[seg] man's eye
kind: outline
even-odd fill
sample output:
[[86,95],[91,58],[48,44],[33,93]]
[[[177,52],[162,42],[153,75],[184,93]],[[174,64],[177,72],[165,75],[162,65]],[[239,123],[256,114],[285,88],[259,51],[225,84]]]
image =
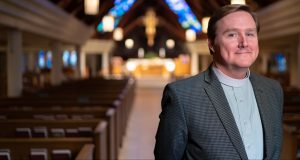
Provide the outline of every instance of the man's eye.
[[238,34],[234,33],[230,33],[226,36],[230,37],[234,37]]
[[248,33],[245,35],[250,36],[252,36],[253,37],[257,35],[254,33]]

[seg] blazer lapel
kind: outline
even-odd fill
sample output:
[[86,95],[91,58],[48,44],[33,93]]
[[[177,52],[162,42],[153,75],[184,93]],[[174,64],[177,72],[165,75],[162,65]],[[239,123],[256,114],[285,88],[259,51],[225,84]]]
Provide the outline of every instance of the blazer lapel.
[[213,105],[230,139],[233,144],[233,145],[239,154],[242,160],[243,159],[248,159],[247,156],[241,137],[236,124],[232,113],[229,105],[222,87],[216,76],[213,72],[211,66],[208,71],[205,72],[205,80],[208,84],[205,88],[205,90]]
[[264,97],[265,97],[264,94],[268,94],[269,93],[264,93],[263,89],[263,85],[262,87],[259,82],[255,77],[255,75],[251,74],[250,79],[253,88],[257,103],[261,119],[264,133],[264,142],[265,156],[264,154],[265,159],[270,159],[272,148],[272,130],[271,126],[272,122],[272,118],[271,111],[269,111],[268,103],[267,102]]

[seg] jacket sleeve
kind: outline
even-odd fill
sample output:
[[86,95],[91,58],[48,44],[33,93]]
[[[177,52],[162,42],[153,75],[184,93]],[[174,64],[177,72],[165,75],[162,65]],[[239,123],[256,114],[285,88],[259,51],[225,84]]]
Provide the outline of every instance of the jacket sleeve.
[[173,160],[182,159],[186,148],[187,140],[187,126],[183,108],[181,105],[175,88],[169,85],[167,85],[164,90],[161,104],[162,106],[162,111],[160,115],[160,120],[158,128],[156,135],[156,142],[154,151],[155,159],[160,160]]

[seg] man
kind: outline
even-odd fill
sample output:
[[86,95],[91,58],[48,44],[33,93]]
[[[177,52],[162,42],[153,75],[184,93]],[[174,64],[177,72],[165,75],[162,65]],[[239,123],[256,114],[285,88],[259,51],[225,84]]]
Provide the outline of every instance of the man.
[[213,58],[213,62],[207,70],[200,74],[187,79],[181,80],[167,85],[164,91],[162,101],[162,111],[160,115],[160,121],[156,137],[156,143],[154,153],[156,159],[172,160],[183,159],[279,159],[281,150],[282,138],[282,117],[283,95],[280,85],[275,81],[251,72],[251,74],[249,68],[255,61],[259,53],[258,40],[259,25],[256,17],[250,10],[248,6],[242,5],[229,5],[223,7],[219,10],[211,17],[208,28],[208,45]]

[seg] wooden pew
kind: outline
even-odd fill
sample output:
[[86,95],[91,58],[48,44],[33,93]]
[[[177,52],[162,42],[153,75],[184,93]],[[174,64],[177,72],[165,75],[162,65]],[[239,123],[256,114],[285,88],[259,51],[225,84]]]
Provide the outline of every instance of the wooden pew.
[[[17,129],[23,128],[28,130],[30,133],[25,136],[30,135],[29,138],[34,138],[38,137],[40,138],[45,137],[43,138],[54,137],[86,137],[93,136],[93,131],[95,134],[95,128],[100,124],[98,123],[104,120],[98,119],[76,120],[69,119],[63,120],[49,120],[27,119],[9,119],[7,120],[1,120],[0,123],[0,128],[4,128],[6,129],[0,130],[0,137],[5,138],[15,138],[18,136],[17,133]],[[62,132],[63,130],[63,134],[56,134],[51,132],[56,129],[61,129]],[[80,131],[81,128],[85,129],[85,132],[81,134]],[[73,130],[77,130],[79,132],[73,132]],[[68,130],[72,130],[69,133]]]
[[[129,115],[129,112],[133,102],[134,92],[133,93],[134,89],[133,87],[127,87],[129,88],[122,92],[122,96],[121,96],[123,99],[113,101],[109,100],[95,100],[81,101],[65,100],[61,99],[59,100],[55,100],[53,99],[48,101],[47,99],[21,98],[15,98],[5,99],[0,101],[0,106],[2,107],[15,106],[31,106],[36,108],[37,107],[44,107],[59,106],[63,107],[76,106],[86,107],[87,106],[96,106],[107,108],[112,107],[116,109],[117,129],[121,131],[117,131],[118,135],[118,137],[117,141],[119,145],[117,146],[121,145],[122,141],[122,137],[126,130],[125,126],[126,127]],[[126,94],[130,92],[130,95]]]
[[[7,125],[22,127],[20,126],[27,127],[38,126],[47,123],[47,126],[55,126],[59,128],[59,126],[67,126],[70,128],[75,127],[81,124],[87,124],[95,120],[95,118],[102,119],[108,122],[107,133],[107,137],[106,142],[107,140],[108,154],[109,159],[115,159],[118,155],[118,147],[117,143],[120,138],[116,131],[120,130],[116,127],[116,124],[115,110],[112,108],[87,107],[83,108],[79,107],[61,108],[24,108],[21,107],[17,108],[10,108],[0,109],[0,113],[6,116],[6,119],[0,121],[0,126],[11,128]],[[46,119],[40,119],[45,115]],[[25,122],[27,123],[22,123],[22,121]]]
[[299,147],[300,136],[296,134],[295,129],[294,127],[288,125],[284,125],[283,128],[284,132],[283,133],[283,143],[282,148],[281,159],[286,160],[296,160],[297,158],[297,151]]
[[286,89],[284,92],[284,113],[300,113],[300,90],[293,88],[289,89]]
[[67,149],[71,151],[72,155],[72,160],[77,155],[86,144],[92,144],[94,139],[90,138],[30,138],[32,139],[26,138],[10,139],[4,138],[0,138],[0,145],[2,149],[9,149],[10,153],[11,160],[25,159],[29,159],[31,149],[36,148],[44,148],[48,150],[47,155],[47,157],[51,157],[51,153],[53,150],[60,149]]
[[94,152],[93,152],[95,145],[93,144],[85,144],[76,157],[75,160],[95,160],[94,156],[93,155]]
[[[0,138],[0,145],[2,149],[9,149],[11,152],[12,159],[26,159],[30,153],[30,149],[35,148],[47,148],[47,150],[51,151],[55,149],[68,149],[77,155],[85,144],[94,144],[95,147],[94,152],[94,159],[108,159],[107,154],[106,131],[107,123],[104,121],[100,121],[95,128],[93,137],[63,137],[55,138],[57,137],[39,138]],[[48,151],[48,157],[52,156]]]
[[[109,108],[113,107],[115,110],[115,116],[113,124],[115,124],[115,127],[109,127],[108,126],[109,130],[116,129],[110,132],[118,135],[114,139],[115,143],[110,141],[112,145],[108,148],[116,148],[114,149],[109,149],[112,151],[109,155],[118,155],[113,153],[113,151],[117,152],[120,145],[122,141],[122,137],[125,133],[126,127],[134,96],[134,89],[135,85],[134,81],[130,80],[115,81],[112,83],[105,80],[100,80],[98,79],[94,80],[83,81],[74,83],[68,83],[65,85],[57,87],[51,87],[41,91],[42,92],[35,93],[19,98],[9,98],[0,100],[0,104],[1,108],[20,107],[24,106],[28,107],[29,106],[36,110],[36,108],[43,108],[47,107],[60,106],[57,108],[67,108],[75,106],[81,109],[91,106],[95,107],[95,106],[103,108]],[[6,112],[3,117],[8,117],[13,115]],[[111,123],[107,124],[110,126]]]
[[291,113],[285,113],[284,116],[283,120],[284,122],[284,135],[283,152],[282,156],[283,155],[282,159],[296,159],[297,157],[297,153],[300,148],[300,112],[295,112]]

